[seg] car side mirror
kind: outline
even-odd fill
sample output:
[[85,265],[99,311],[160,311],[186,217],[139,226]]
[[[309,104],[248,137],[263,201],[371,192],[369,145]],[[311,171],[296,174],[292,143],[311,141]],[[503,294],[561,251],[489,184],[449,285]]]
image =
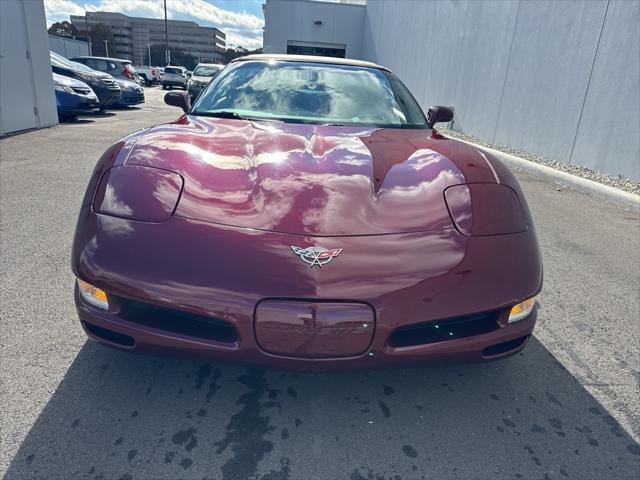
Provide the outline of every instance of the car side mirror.
[[191,78],[192,76],[192,74],[191,73],[187,73],[187,77]]
[[188,92],[184,91],[185,92],[169,92],[165,95],[164,99],[166,104],[171,106],[180,107],[186,113],[190,109],[191,105],[190,98]]
[[432,106],[428,108],[427,117],[427,124],[430,129],[437,123],[448,122],[452,121],[454,116],[454,112],[453,107],[441,106]]

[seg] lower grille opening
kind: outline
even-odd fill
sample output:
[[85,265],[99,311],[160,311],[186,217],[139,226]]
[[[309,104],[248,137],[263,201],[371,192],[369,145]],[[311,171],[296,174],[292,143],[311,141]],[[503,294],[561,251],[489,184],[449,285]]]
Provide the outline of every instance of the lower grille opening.
[[237,341],[238,335],[236,328],[225,321],[210,317],[191,313],[179,310],[161,307],[120,297],[115,298],[120,306],[119,317],[124,320],[141,325],[179,334],[216,341],[230,343]]
[[486,357],[494,356],[506,353],[519,347],[523,345],[527,341],[528,336],[524,336],[510,341],[501,343],[487,347],[482,351],[482,355]]
[[395,347],[402,347],[422,345],[427,344],[463,338],[491,332],[499,328],[497,321],[500,311],[469,315],[403,327],[396,330],[390,335],[389,342],[390,346]]
[[108,342],[127,347],[131,347],[135,344],[135,340],[131,337],[114,331],[97,326],[87,322],[83,322],[86,329],[93,335]]

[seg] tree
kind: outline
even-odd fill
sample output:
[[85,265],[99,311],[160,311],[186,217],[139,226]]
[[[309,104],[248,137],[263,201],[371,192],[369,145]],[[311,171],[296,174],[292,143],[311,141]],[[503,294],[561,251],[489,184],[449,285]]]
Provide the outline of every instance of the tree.
[[53,23],[48,29],[48,33],[53,35],[65,37],[74,37],[78,36],[78,31],[76,27],[71,23],[67,21]]
[[107,53],[104,41],[106,40],[109,48],[109,55],[114,56],[115,50],[114,37],[110,27],[103,23],[98,23],[89,27],[89,34],[92,44],[92,55],[99,56],[106,56]]
[[[194,69],[198,62],[196,57],[183,49],[169,46],[170,53],[171,65],[183,66],[190,70]],[[165,56],[165,49],[164,44],[153,44],[150,46],[151,56],[151,61],[152,65],[166,65]]]
[[248,50],[240,46],[234,48],[227,48],[223,55],[223,63],[226,64],[235,59],[246,55],[259,54],[263,53],[263,49],[259,48],[254,50]]

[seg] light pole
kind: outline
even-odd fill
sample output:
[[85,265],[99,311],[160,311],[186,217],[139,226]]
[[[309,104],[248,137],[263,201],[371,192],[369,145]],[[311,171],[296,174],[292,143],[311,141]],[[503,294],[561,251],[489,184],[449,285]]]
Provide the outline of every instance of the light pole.
[[108,44],[108,40],[103,40],[104,44],[105,44],[106,56],[107,57],[109,57]]
[[92,50],[92,44],[88,26],[88,21],[87,16],[88,18],[88,12],[85,11],[85,29],[88,40],[88,45],[89,53],[90,57],[93,53]]
[[148,64],[150,68],[152,66],[151,61],[150,43],[149,28],[147,25],[147,40],[148,58]]
[[164,0],[164,9],[165,31],[165,60],[167,65],[171,64],[170,63],[170,54],[168,44],[168,28],[167,11],[166,0]]

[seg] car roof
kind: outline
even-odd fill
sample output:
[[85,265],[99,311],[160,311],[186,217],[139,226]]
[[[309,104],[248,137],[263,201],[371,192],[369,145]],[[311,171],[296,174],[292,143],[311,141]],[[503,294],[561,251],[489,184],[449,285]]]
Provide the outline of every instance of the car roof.
[[199,67],[200,66],[215,67],[219,67],[223,68],[225,66],[221,64],[207,63],[198,63],[195,68]]
[[111,57],[88,56],[75,56],[71,58],[74,59],[90,59],[105,60],[109,60],[124,63],[132,63],[130,60]]
[[303,55],[275,54],[253,54],[236,58],[231,62],[252,61],[267,61],[271,60],[278,61],[306,62],[311,63],[320,63],[344,65],[369,68],[373,68],[390,71],[389,69],[383,66],[370,62],[360,60],[334,57]]

